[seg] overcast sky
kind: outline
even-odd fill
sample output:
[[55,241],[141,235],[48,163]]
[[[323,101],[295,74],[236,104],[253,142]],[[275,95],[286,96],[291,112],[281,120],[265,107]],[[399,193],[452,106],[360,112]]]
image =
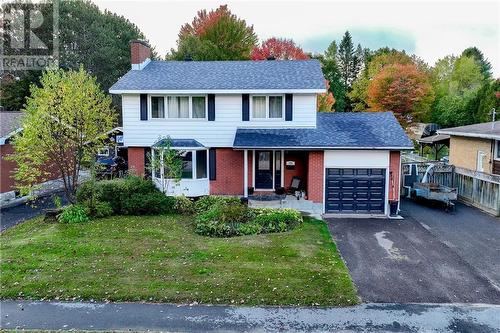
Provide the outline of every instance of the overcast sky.
[[306,51],[322,53],[332,40],[339,41],[345,30],[349,30],[355,42],[372,49],[387,46],[416,54],[432,65],[436,60],[449,54],[460,54],[463,49],[469,46],[478,46],[492,64],[495,76],[500,78],[500,1],[483,2],[479,1],[456,2],[448,1],[403,1],[393,2],[371,1],[292,1],[150,1],[94,0],[98,6],[124,16],[136,24],[142,30],[161,56],[176,45],[177,36],[181,25],[192,20],[198,10],[215,8],[222,4],[228,4],[231,11],[252,26],[261,40],[272,36],[292,38]]

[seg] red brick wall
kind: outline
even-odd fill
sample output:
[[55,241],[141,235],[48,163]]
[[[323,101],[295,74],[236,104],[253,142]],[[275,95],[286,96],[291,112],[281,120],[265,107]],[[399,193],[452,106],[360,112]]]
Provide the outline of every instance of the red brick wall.
[[129,171],[134,173],[140,176],[144,176],[145,172],[145,149],[142,147],[129,147],[128,150],[128,165]]
[[16,162],[6,160],[5,157],[13,152],[13,147],[9,144],[4,145],[0,145],[0,193],[7,192],[14,190],[14,181],[12,173],[16,167]]
[[[307,155],[302,153],[294,152],[285,152],[285,159],[284,182],[284,187],[288,189],[290,187],[291,181],[294,176],[297,176],[301,178],[301,187],[306,188],[307,184],[306,170],[304,160],[308,161],[307,160]],[[286,164],[287,161],[294,161],[295,165],[294,169],[287,169]]]
[[132,41],[131,44],[131,64],[141,64],[145,60],[151,56],[151,51],[150,47],[145,44],[145,42],[137,41]]
[[[14,147],[10,144],[0,145],[0,193],[16,190],[15,182],[13,173],[17,166],[15,162],[4,159],[10,154],[14,153]],[[37,182],[41,183],[49,180],[61,178],[60,173],[57,164],[48,162],[44,165],[43,170],[46,174],[39,178]]]
[[[216,148],[216,180],[210,181],[210,194],[223,195],[243,195],[243,151],[234,150],[230,148]],[[249,180],[249,186],[251,186],[250,178]]]
[[400,171],[400,151],[390,151],[390,159],[389,170],[390,174],[389,185],[389,200],[399,200],[399,193]]
[[324,151],[315,151],[309,152],[308,165],[308,182],[307,191],[308,199],[314,202],[319,203],[323,203],[324,181]]

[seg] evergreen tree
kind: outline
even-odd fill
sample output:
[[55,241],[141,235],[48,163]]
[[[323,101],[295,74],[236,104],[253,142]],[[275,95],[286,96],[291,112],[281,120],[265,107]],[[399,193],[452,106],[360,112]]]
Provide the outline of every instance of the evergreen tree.
[[335,111],[340,112],[344,112],[346,105],[346,91],[344,85],[342,81],[340,72],[339,67],[337,61],[337,54],[338,48],[336,42],[332,41],[322,57],[319,58],[322,64],[322,68],[324,76],[329,82],[329,90],[335,98]]
[[490,79],[492,76],[492,66],[490,62],[486,59],[485,58],[482,52],[476,47],[469,47],[462,52],[462,56],[473,57],[481,69],[481,72],[486,79]]
[[355,50],[350,33],[346,31],[339,45],[337,56],[337,60],[341,75],[342,82],[345,88],[349,89],[359,73],[362,50],[360,45],[358,45],[358,52]]

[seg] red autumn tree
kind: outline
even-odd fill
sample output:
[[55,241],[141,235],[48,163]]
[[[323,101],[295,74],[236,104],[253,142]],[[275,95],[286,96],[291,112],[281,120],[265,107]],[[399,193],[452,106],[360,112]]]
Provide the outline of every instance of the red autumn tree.
[[383,68],[373,79],[370,83],[368,88],[367,95],[368,103],[371,111],[393,111],[401,121],[410,121],[421,114],[425,114],[429,109],[433,99],[433,92],[427,74],[421,71],[413,64],[391,64]]
[[317,95],[317,111],[320,112],[330,112],[334,111],[333,106],[335,103],[335,99],[333,95],[329,90],[330,85],[328,80],[325,80],[325,83],[327,91],[326,93],[320,94]]
[[294,41],[290,39],[278,38],[273,37],[263,41],[261,45],[254,48],[251,53],[251,60],[265,60],[272,57],[278,60],[302,60],[309,59],[309,57],[300,47],[296,45]]

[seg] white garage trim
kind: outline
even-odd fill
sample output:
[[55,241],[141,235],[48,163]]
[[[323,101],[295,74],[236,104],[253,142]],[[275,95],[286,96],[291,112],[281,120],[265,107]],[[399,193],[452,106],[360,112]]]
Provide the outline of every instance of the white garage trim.
[[[389,216],[389,183],[390,151],[386,150],[325,150],[324,155],[323,182],[323,213],[326,213],[326,168],[361,168],[365,169],[376,168],[381,168],[385,169],[385,196],[384,215]],[[364,215],[360,214],[361,218]]]

